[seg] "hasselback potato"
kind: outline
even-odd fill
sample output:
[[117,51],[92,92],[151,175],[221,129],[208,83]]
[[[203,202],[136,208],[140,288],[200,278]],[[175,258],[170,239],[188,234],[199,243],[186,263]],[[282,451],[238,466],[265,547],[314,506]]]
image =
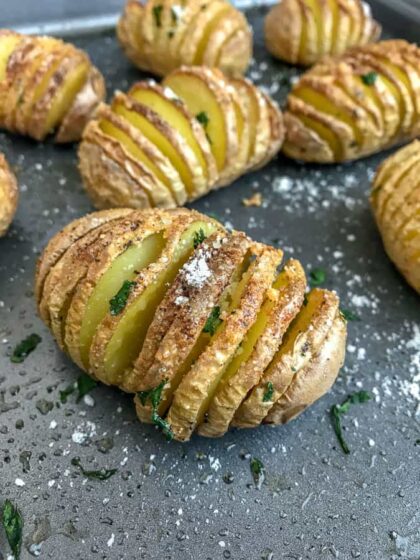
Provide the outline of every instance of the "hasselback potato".
[[252,32],[244,15],[236,9],[226,0],[148,0],[144,3],[134,0],[128,0],[117,27],[117,34],[120,42],[129,59],[140,69],[162,76],[183,65],[204,65],[221,69],[228,76],[240,76],[245,73],[252,55]]
[[15,176],[11,170],[4,155],[0,151],[0,237],[6,233],[12,221],[17,208],[18,200],[18,188]]
[[372,17],[369,5],[361,0],[282,0],[270,9],[265,21],[265,40],[267,48],[272,55],[290,63],[308,66],[318,62],[324,55],[339,55],[345,52],[349,47],[361,45],[376,41],[379,37],[381,32],[381,27]]
[[278,152],[283,141],[284,131],[282,115],[276,103],[245,78],[227,79],[219,70],[202,67],[181,67],[165,78],[161,85],[151,82],[140,82],[134,85],[126,95],[118,91],[109,106],[103,104],[85,130],[79,152],[80,171],[87,191],[97,208],[118,207],[146,208],[151,207],[175,207],[202,196],[211,190],[230,183],[241,174],[264,165]]
[[412,287],[420,294],[420,141],[416,140],[398,151],[382,163],[377,172],[372,185],[371,200],[372,209],[387,253],[391,259]]
[[104,80],[99,71],[94,67],[85,53],[72,45],[55,38],[44,36],[25,36],[9,30],[0,30],[0,127],[12,132],[29,136],[37,140],[43,140],[50,134],[55,133],[55,142],[70,142],[79,140],[83,129],[99,102],[103,100],[105,93]]
[[420,48],[403,40],[391,40],[348,50],[342,57],[325,59],[302,76],[294,86],[288,97],[285,115],[286,137],[283,149],[288,156],[307,161],[325,163],[353,160],[375,153],[393,145],[413,139],[420,134]]
[[39,312],[62,348],[86,372],[105,383],[135,394],[136,410],[141,421],[157,423],[170,438],[187,441],[193,432],[212,437],[221,436],[232,426],[249,427],[263,423],[278,424],[290,420],[325,393],[333,383],[344,360],[346,324],[340,313],[337,294],[316,288],[306,296],[305,274],[298,261],[291,259],[279,270],[283,251],[251,240],[243,233],[226,231],[217,221],[191,210],[142,210],[112,209],[91,214],[72,223],[50,241],[39,261],[36,280],[36,294]]

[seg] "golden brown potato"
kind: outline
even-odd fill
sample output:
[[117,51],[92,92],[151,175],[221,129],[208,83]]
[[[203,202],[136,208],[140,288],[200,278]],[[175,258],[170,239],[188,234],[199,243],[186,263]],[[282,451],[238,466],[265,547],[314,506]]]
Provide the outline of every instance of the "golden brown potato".
[[29,136],[37,140],[43,140],[50,134],[55,133],[54,141],[60,143],[78,141],[86,124],[105,94],[105,87],[102,75],[92,64],[86,54],[72,45],[51,37],[37,36],[25,36],[9,30],[0,30],[0,127],[15,133]]
[[324,55],[341,55],[350,47],[364,45],[377,40],[381,32],[381,27],[372,17],[369,5],[361,0],[282,0],[269,11],[265,21],[265,38],[266,46],[272,55],[289,63],[308,66],[318,62]]
[[8,163],[4,155],[0,151],[0,237],[6,233],[12,221],[16,211],[18,202],[18,188],[16,179],[8,164]]
[[246,427],[286,422],[323,395],[333,383],[344,360],[346,325],[340,313],[337,294],[314,288],[305,299],[306,281],[302,266],[292,259],[279,269],[283,254],[281,250],[253,241],[241,232],[228,232],[215,220],[191,210],[133,210],[122,209],[94,214],[70,224],[51,241],[40,259],[36,281],[39,313],[63,349],[89,374],[105,383],[135,394],[135,405],[140,420],[158,425],[168,437],[187,441],[195,431],[209,437],[221,436],[232,426]]
[[420,294],[420,141],[416,140],[398,151],[382,163],[377,172],[372,185],[371,202],[373,211],[387,254],[409,283]]
[[156,207],[169,208],[185,204],[217,188],[227,185],[245,172],[262,166],[277,154],[285,137],[282,115],[276,103],[245,78],[229,80],[219,70],[202,67],[182,67],[168,75],[161,85],[149,82],[140,82],[134,85],[126,95],[117,91],[110,106],[101,105],[85,130],[79,150],[79,166],[87,192],[97,208],[121,207],[144,208]]
[[293,158],[310,162],[331,163],[357,159],[385,149],[396,144],[408,141],[420,135],[420,48],[401,40],[390,40],[351,49],[340,58],[326,58],[303,75],[294,86],[288,97],[285,115],[286,137],[283,147],[284,153]]
[[117,26],[117,36],[128,58],[139,68],[163,77],[181,65],[203,65],[220,69],[228,76],[242,76],[247,69],[252,55],[252,32],[244,15],[225,0],[148,0],[144,3],[134,0],[128,0]]

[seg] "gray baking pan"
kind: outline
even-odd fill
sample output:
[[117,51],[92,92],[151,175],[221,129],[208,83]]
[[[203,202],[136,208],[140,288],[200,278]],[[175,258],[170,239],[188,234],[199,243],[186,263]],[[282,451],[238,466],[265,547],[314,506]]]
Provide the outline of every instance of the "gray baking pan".
[[[0,146],[17,171],[21,192],[20,206],[12,228],[0,244],[0,500],[9,498],[19,506],[24,522],[23,560],[36,556],[57,560],[100,559],[258,560],[263,559],[361,559],[365,560],[420,559],[419,373],[420,367],[420,299],[405,283],[385,255],[368,204],[369,184],[376,167],[386,154],[344,166],[301,165],[280,157],[257,173],[242,178],[233,185],[193,204],[198,210],[215,213],[223,222],[248,232],[253,238],[283,247],[287,255],[301,259],[308,271],[319,266],[327,272],[326,287],[339,291],[343,306],[360,318],[349,323],[347,362],[331,392],[297,419],[284,427],[232,432],[219,441],[195,437],[189,444],[167,443],[154,427],[142,425],[136,421],[131,398],[115,389],[99,386],[79,403],[72,394],[63,405],[58,394],[80,376],[78,369],[60,352],[34,311],[33,279],[36,257],[49,239],[61,226],[91,210],[77,170],[76,148],[42,144],[1,133]],[[73,38],[77,45],[86,49],[106,76],[109,91],[126,88],[142,76],[123,56],[112,32]],[[264,50],[262,32],[264,7],[246,12],[255,30],[255,60],[248,74],[282,104],[296,70],[271,59]],[[353,407],[343,419],[350,455],[343,454],[331,426],[329,409],[350,393],[362,389],[370,392],[373,400]],[[13,347],[32,332],[42,336],[42,344],[21,364],[12,364],[9,357]],[[115,468],[119,471],[106,481],[87,480],[71,461],[78,456],[85,469]],[[265,479],[258,489],[249,470],[251,457],[258,457],[265,466]],[[260,208],[245,208],[241,201],[255,192],[261,192],[264,201]],[[8,558],[9,550],[4,533],[0,531],[0,558]]]

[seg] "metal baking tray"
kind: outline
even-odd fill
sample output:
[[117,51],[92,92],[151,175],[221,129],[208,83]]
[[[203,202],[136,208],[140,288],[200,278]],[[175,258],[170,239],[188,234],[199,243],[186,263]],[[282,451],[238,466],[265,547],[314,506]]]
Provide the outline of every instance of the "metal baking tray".
[[[369,208],[368,196],[372,174],[386,153],[348,165],[333,166],[299,165],[280,156],[264,169],[192,204],[199,211],[215,213],[222,221],[247,232],[256,239],[284,247],[287,256],[299,257],[309,272],[315,266],[327,271],[326,287],[338,290],[344,307],[357,314],[361,320],[350,322],[347,361],[332,391],[299,418],[284,427],[231,432],[221,440],[193,439],[189,444],[167,443],[155,429],[136,421],[131,397],[102,385],[90,392],[92,398],[77,404],[73,395],[63,406],[58,394],[81,373],[60,351],[36,315],[33,298],[33,279],[36,257],[52,235],[71,220],[93,210],[83,190],[77,167],[76,148],[43,144],[1,133],[0,146],[17,171],[21,192],[19,210],[10,232],[0,243],[0,496],[15,501],[24,518],[24,558],[81,559],[238,559],[345,559],[382,560],[402,558],[420,559],[419,409],[418,378],[420,366],[419,297],[409,288],[386,257]],[[143,77],[123,56],[112,31],[72,37],[75,43],[86,50],[106,76],[109,94]],[[283,104],[296,70],[268,57],[263,45],[262,26],[266,8],[246,10],[255,31],[255,60],[248,74]],[[330,405],[341,402],[348,393],[363,388],[373,394],[371,402],[353,407],[343,421],[351,455],[343,455],[330,424]],[[34,331],[42,336],[41,346],[20,365],[11,364],[9,356],[13,346]],[[84,468],[118,468],[118,473],[106,481],[86,481],[70,460],[79,456]],[[258,457],[266,467],[263,487],[256,489],[250,471],[250,457]],[[255,192],[263,193],[263,206],[245,209],[241,200]],[[0,558],[9,555],[4,533],[0,531]]]

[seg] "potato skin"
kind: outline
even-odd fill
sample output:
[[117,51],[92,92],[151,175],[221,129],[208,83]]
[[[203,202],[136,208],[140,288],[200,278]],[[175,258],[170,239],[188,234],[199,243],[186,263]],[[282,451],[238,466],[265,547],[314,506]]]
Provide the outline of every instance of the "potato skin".
[[386,251],[389,257],[410,285],[420,294],[420,141],[416,140],[407,146],[399,150],[385,161],[380,166],[373,181],[370,199],[372,210]]
[[[39,36],[26,36],[7,30],[0,30],[0,53],[2,48],[2,42],[12,35],[18,41],[8,57],[5,75],[0,81],[0,127],[13,132],[31,137],[42,142],[50,133],[55,133],[54,140],[59,143],[79,141],[84,128],[97,106],[105,98],[105,86],[103,77],[97,68],[93,66],[87,54],[70,44],[54,38]],[[59,101],[66,91],[70,93],[67,106],[61,104],[54,118],[53,130],[49,129],[49,120],[55,103]],[[79,78],[73,77],[80,72]]]
[[390,40],[351,49],[339,58],[326,58],[303,75],[294,86],[288,97],[284,117],[286,129],[286,139],[283,145],[283,151],[288,157],[309,162],[330,163],[354,160],[364,157],[417,137],[420,133],[420,48],[401,40]]
[[[148,208],[152,207],[173,208],[194,200],[213,190],[227,185],[246,172],[263,166],[277,154],[284,140],[285,130],[282,114],[277,104],[261,90],[244,78],[228,79],[217,68],[195,67],[180,67],[171,73],[160,86],[146,82],[138,82],[125,94],[117,91],[110,106],[101,104],[85,129],[79,149],[79,167],[86,190],[96,208],[103,209],[114,207]],[[184,99],[178,97],[171,88],[172,79],[185,84],[194,79],[209,94],[198,109],[191,106],[194,101],[188,99],[184,90]],[[206,129],[209,122],[208,114],[212,109],[222,122],[219,134],[212,139]],[[138,153],[139,149],[154,165],[147,164]],[[242,119],[244,125],[241,138],[237,118]],[[117,131],[104,128],[104,123],[111,124]],[[147,128],[140,122],[136,119],[147,119]],[[221,152],[224,156],[221,163],[217,158]],[[183,121],[182,127],[174,116]],[[147,92],[155,96],[153,102]],[[168,106],[172,105],[170,117]],[[155,167],[161,171],[159,177]]]
[[139,68],[163,77],[181,65],[195,65],[199,64],[220,68],[227,76],[241,76],[246,72],[252,55],[252,32],[244,15],[224,0],[215,0],[210,3],[199,0],[190,0],[177,4],[170,0],[148,0],[143,4],[135,0],[128,0],[117,26],[117,37],[127,57]]
[[5,235],[13,219],[17,208],[19,195],[18,187],[15,175],[12,172],[4,155],[0,151],[0,237]]
[[[286,422],[323,395],[333,383],[344,360],[346,325],[340,313],[338,295],[326,290],[314,289],[304,302],[305,275],[298,261],[290,260],[281,273],[277,272],[283,251],[251,240],[244,233],[227,231],[211,218],[186,209],[167,210],[161,209],[137,210],[122,209],[92,214],[66,227],[51,240],[41,258],[36,279],[36,290],[40,315],[64,350],[93,377],[135,394],[135,404],[139,418],[145,422],[156,422],[156,413],[167,425],[175,439],[186,442],[194,431],[209,437],[221,436],[232,426],[249,427],[267,423],[277,424]],[[90,342],[81,342],[81,322],[98,283],[130,246],[134,246],[138,260],[144,239],[151,233],[161,235],[162,245],[140,270],[132,269],[134,281],[118,312],[101,303]],[[160,386],[158,402],[150,400],[150,393]],[[130,270],[130,253],[126,254],[122,270]],[[174,261],[176,265],[169,276],[162,274]],[[108,346],[116,336],[116,344],[106,358]],[[267,379],[272,381],[271,393],[266,399]],[[121,329],[117,330],[124,318],[132,320]],[[182,247],[184,258],[174,257]],[[80,357],[89,353],[89,363]],[[234,361],[242,352],[246,352],[239,361]],[[126,345],[129,339],[135,346]]]
[[[378,40],[381,32],[381,26],[372,18],[369,6],[361,0],[316,0],[312,3],[307,0],[282,0],[269,11],[265,21],[265,41],[268,51],[274,56],[289,63],[308,66],[318,62],[324,55],[339,55],[345,52],[350,47],[363,45]],[[305,44],[301,41],[305,37]],[[336,16],[337,22],[333,24]]]

